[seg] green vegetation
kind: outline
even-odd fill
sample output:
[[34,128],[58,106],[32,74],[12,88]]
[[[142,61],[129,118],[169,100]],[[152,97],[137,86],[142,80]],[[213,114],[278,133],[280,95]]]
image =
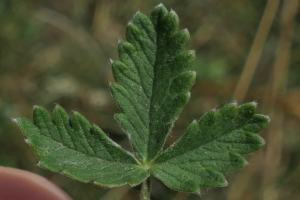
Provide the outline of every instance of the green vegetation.
[[238,107],[235,103],[227,105],[218,111],[213,110],[204,115],[200,120],[192,123],[185,134],[166,150],[161,153],[162,149],[174,123],[190,96],[189,90],[195,81],[195,73],[189,70],[194,60],[195,56],[193,51],[185,51],[186,44],[189,40],[188,30],[178,31],[179,19],[174,11],[169,12],[161,3],[151,12],[150,19],[141,13],[137,13],[127,27],[126,32],[127,42],[123,41],[119,42],[119,51],[120,61],[112,61],[113,74],[117,83],[111,84],[110,89],[122,112],[115,117],[127,135],[136,153],[138,160],[131,153],[127,152],[111,140],[99,127],[92,125],[81,115],[75,112],[70,120],[65,110],[58,106],[54,109],[53,120],[47,111],[39,106],[34,109],[34,123],[24,118],[15,119],[23,132],[28,137],[27,142],[40,158],[39,166],[52,171],[64,174],[72,178],[85,182],[89,182],[110,187],[123,185],[127,183],[134,186],[144,182],[141,196],[143,200],[150,199],[150,184],[147,180],[151,173],[169,187],[178,191],[200,193],[200,187],[207,187],[226,186],[227,182],[221,172],[229,172],[245,166],[248,162],[239,154],[249,154],[261,148],[264,144],[264,140],[255,134],[261,132],[269,122],[269,118],[265,116],[256,114],[256,103],[249,103]]
[[[200,116],[205,115],[205,111],[222,108],[235,100],[240,106],[245,102],[258,102],[257,113],[264,113],[270,115],[271,121],[267,129],[260,134],[267,144],[252,155],[246,155],[245,159],[250,163],[247,167],[228,173],[223,173],[230,187],[208,189],[201,187],[201,195],[172,190],[155,177],[151,178],[152,183],[151,200],[179,200],[222,199],[239,200],[246,196],[249,200],[264,199],[300,199],[299,186],[300,138],[299,129],[300,103],[299,58],[300,30],[297,26],[297,1],[278,1],[245,0],[201,1],[196,0],[182,1],[167,0],[162,2],[168,9],[173,8],[180,18],[179,31],[189,29],[190,40],[185,48],[195,50],[195,60],[191,70],[197,72],[195,83],[192,87],[190,99],[175,122],[162,150],[166,150],[187,132],[187,128],[194,120],[198,121]],[[63,175],[46,170],[36,165],[40,159],[25,142],[19,128],[11,122],[11,118],[23,116],[32,120],[32,105],[41,105],[48,111],[52,110],[56,103],[63,107],[72,119],[72,110],[78,111],[93,124],[97,124],[110,139],[122,147],[125,151],[134,152],[133,148],[120,126],[114,118],[114,114],[120,111],[109,90],[109,82],[115,83],[109,58],[118,61],[117,38],[126,41],[125,34],[127,23],[138,9],[148,17],[151,10],[161,1],[106,1],[102,0],[44,1],[1,0],[0,5],[0,124],[0,165],[23,169],[41,175],[65,190],[74,200],[139,199],[141,185],[132,188],[128,185],[108,189],[91,183],[80,182]]]

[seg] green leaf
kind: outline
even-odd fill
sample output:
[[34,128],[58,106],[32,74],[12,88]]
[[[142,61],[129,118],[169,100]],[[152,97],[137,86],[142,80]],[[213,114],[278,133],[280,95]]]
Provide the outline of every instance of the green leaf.
[[110,140],[100,128],[89,123],[83,116],[76,112],[74,113],[71,122],[68,115],[63,108],[57,106],[54,110],[54,118],[53,120],[47,111],[39,106],[34,109],[33,124],[30,120],[22,118],[17,119],[17,122],[24,134],[28,137],[27,141],[31,147],[41,159],[38,165],[51,171],[61,173],[78,180],[85,182],[92,182],[106,186],[119,186],[128,183],[132,185],[136,185],[140,183],[150,175],[145,171],[134,157],[134,156],[124,150],[117,144]]
[[193,122],[189,127],[186,133],[170,147],[156,158],[153,162],[150,172],[169,187],[175,190],[197,193],[201,192],[199,187],[226,186],[227,182],[221,172],[228,172],[245,166],[248,162],[239,154],[249,154],[261,148],[264,144],[264,140],[256,134],[264,129],[269,122],[269,118],[262,115],[256,114],[256,103],[248,103],[238,107],[234,104],[229,104],[218,111],[212,110],[205,115],[197,122]]
[[188,91],[194,83],[195,77],[195,73],[188,70],[190,69],[195,57],[194,51],[185,51],[186,44],[189,40],[189,34],[187,30],[177,32],[179,21],[175,11],[168,12],[164,6],[160,4],[151,13],[150,19],[144,15],[138,12],[126,28],[126,36],[127,42],[122,40],[119,44],[119,51],[120,61],[114,61],[112,64],[113,73],[117,83],[111,84],[111,90],[112,94],[123,112],[114,116],[128,136],[138,156],[144,161],[150,161],[159,154],[172,127],[174,122],[189,99],[191,94]]
[[[195,58],[194,51],[185,51],[186,45],[189,40],[189,34],[187,30],[177,31],[179,24],[178,17],[174,11],[169,12],[161,3],[152,12],[150,18],[138,12],[128,25],[126,31],[126,41],[120,41],[118,46],[120,61],[112,61],[112,69],[116,83],[111,84],[111,92],[122,112],[114,116],[127,135],[134,148],[139,160],[112,141],[96,126],[91,124],[82,116],[75,112],[71,121],[66,112],[59,106],[55,107],[53,120],[47,111],[39,106],[34,109],[34,122],[23,118],[17,119],[17,123],[28,138],[28,143],[41,159],[39,165],[54,172],[63,173],[75,179],[86,182],[92,182],[107,186],[118,186],[128,183],[135,186],[148,178],[151,173],[172,189],[187,192],[200,193],[200,187],[226,186],[227,183],[222,173],[232,171],[245,166],[248,162],[240,155],[251,153],[261,148],[264,144],[264,140],[256,134],[263,130],[269,122],[269,118],[262,115],[256,114],[256,103],[248,103],[238,107],[235,103],[227,105],[218,111],[212,110],[205,115],[198,121],[193,122],[183,136],[166,150],[161,153],[165,141],[182,109],[190,97],[189,91],[195,80],[195,73],[189,70]],[[150,196],[148,184],[145,180],[146,186],[141,197]]]

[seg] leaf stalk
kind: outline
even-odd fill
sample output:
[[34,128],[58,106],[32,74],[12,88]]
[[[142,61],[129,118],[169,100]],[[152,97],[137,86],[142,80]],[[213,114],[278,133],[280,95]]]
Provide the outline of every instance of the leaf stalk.
[[151,177],[149,177],[142,183],[141,196],[140,200],[150,200],[151,190]]

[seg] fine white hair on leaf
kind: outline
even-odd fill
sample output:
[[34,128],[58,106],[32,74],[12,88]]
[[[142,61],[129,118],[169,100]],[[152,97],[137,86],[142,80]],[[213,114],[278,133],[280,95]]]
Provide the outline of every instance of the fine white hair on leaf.
[[109,60],[111,65],[112,63],[113,65],[114,60],[110,58]]
[[258,116],[262,116],[268,119],[268,122],[270,122],[270,120],[271,120],[269,116],[264,115],[260,114],[255,114]]
[[257,106],[257,102],[256,101],[252,101],[254,102],[250,102],[256,107]]
[[39,167],[41,166],[41,161],[37,161],[39,162],[35,165]]
[[93,123],[91,123],[94,128],[98,128],[97,123],[96,125],[93,121]]
[[171,8],[170,13],[177,15],[175,11]]
[[226,180],[224,184],[225,185],[220,186],[223,187],[224,187],[228,186],[228,182]]
[[189,53],[194,55],[195,57],[195,50],[188,50]]
[[159,4],[154,8],[156,8],[164,6],[163,3],[161,3]]
[[96,181],[94,181],[92,182],[96,185],[100,185],[100,183]]
[[19,119],[20,118],[11,118],[11,121],[15,123],[17,123]]
[[118,39],[118,44],[122,42],[123,40],[119,38]]
[[188,92],[188,96],[190,99],[191,93],[191,92]]
[[29,142],[29,139],[27,138],[26,137],[25,141],[28,145]]
[[232,105],[236,106],[239,105],[235,102],[233,102]]
[[217,112],[218,111],[217,107],[218,109],[218,105],[215,106],[211,109],[212,111]]
[[131,141],[131,135],[132,134],[128,133],[126,134],[129,140]]
[[142,12],[139,10],[134,14],[133,19],[139,14]]
[[33,109],[39,108],[41,106],[35,105],[34,104]]
[[197,73],[195,72],[197,71],[193,71],[192,72],[194,75],[195,77]]
[[128,151],[126,151],[127,154],[134,157],[134,154]]
[[54,103],[56,109],[56,107],[61,107],[58,103]]
[[120,145],[113,141],[112,140],[112,144],[117,147],[120,147]]
[[131,19],[128,23],[128,25],[133,25],[133,23]]
[[199,198],[202,198],[202,193],[200,192],[196,194],[198,195],[196,196],[199,196]]
[[269,116],[265,116],[268,120],[269,123],[270,121],[271,120]]
[[71,114],[74,115],[75,114],[79,114],[78,111],[72,110],[71,109]]

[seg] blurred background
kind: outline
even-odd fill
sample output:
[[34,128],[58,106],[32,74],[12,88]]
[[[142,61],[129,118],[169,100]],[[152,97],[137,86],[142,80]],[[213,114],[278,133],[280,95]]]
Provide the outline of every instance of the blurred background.
[[[300,199],[300,28],[299,24],[300,20],[298,0],[163,0],[165,6],[176,11],[180,19],[180,29],[187,28],[192,36],[186,49],[195,49],[197,57],[193,68],[197,73],[197,80],[191,91],[191,99],[184,109],[167,141],[166,147],[174,142],[183,134],[190,123],[212,108],[219,108],[235,100],[240,104],[251,101],[258,101],[258,112],[271,116],[271,122],[267,129],[261,133],[267,144],[255,154],[245,156],[251,165],[234,172],[225,174],[230,185],[226,188],[202,188],[201,195],[182,193],[170,190],[157,180],[153,180],[152,200],[198,200],[202,199],[253,200]],[[93,123],[98,125],[115,141],[127,150],[132,151],[127,139],[113,118],[114,113],[120,112],[109,92],[109,82],[113,81],[109,59],[118,60],[117,49],[117,38],[125,40],[125,27],[134,14],[138,10],[149,16],[152,8],[162,1],[122,0],[0,0],[0,165],[24,169],[41,175],[58,185],[75,200],[139,200],[139,186],[131,189],[127,186],[110,189],[76,181],[62,175],[49,172],[36,166],[39,159],[24,141],[24,138],[16,124],[11,122],[11,118],[24,117],[32,119],[33,105],[41,105],[51,112],[57,102],[70,113],[77,110]]]

